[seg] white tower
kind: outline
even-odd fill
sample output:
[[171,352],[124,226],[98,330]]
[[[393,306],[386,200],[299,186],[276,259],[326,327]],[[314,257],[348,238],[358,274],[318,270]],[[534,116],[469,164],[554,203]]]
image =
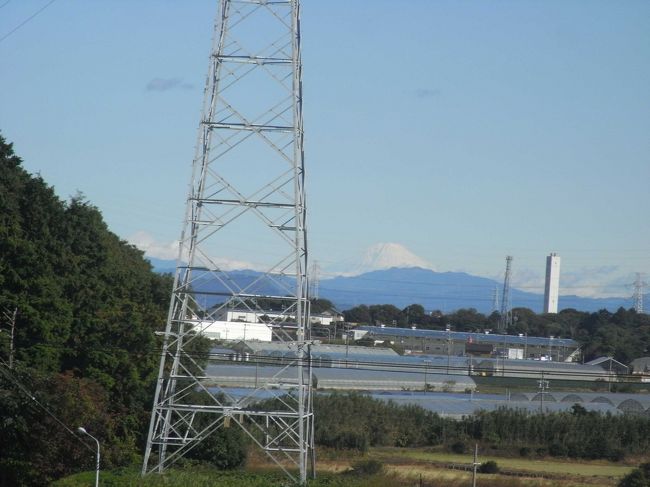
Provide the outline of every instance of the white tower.
[[558,313],[560,267],[560,257],[555,253],[551,253],[546,260],[546,270],[545,289],[543,313]]

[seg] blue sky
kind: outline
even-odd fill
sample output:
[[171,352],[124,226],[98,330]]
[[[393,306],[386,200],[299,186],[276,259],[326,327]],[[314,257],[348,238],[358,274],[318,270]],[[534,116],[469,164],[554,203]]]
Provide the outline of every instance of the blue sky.
[[[345,272],[358,265],[369,247],[385,241],[399,244],[438,271],[457,270],[502,279],[506,254],[514,255],[514,284],[535,290],[543,280],[545,255],[554,250],[562,256],[562,293],[630,295],[634,272],[650,272],[650,40],[650,1],[420,1],[303,0],[303,47],[310,251],[325,272]],[[102,212],[114,233],[148,248],[150,254],[167,257],[180,233],[216,7],[216,1],[116,0],[58,0],[0,43],[0,130],[24,159],[27,170],[41,173],[63,199],[81,190]],[[0,39],[50,0],[0,0]]]

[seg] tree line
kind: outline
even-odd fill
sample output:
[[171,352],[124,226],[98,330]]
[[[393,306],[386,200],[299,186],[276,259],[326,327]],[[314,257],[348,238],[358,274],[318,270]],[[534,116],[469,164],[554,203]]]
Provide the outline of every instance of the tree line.
[[101,440],[103,467],[128,464],[143,450],[157,370],[160,345],[154,331],[164,328],[172,282],[171,276],[155,274],[140,250],[122,240],[109,230],[99,210],[78,194],[67,201],[61,200],[39,175],[29,174],[9,143],[0,135],[0,311],[17,309],[14,343],[16,365],[13,371],[8,368],[9,333],[0,334],[0,485],[44,485],[58,477],[93,465],[93,446],[89,451],[81,439],[65,428],[83,426]]
[[443,418],[436,413],[411,405],[399,405],[355,393],[336,393],[328,395],[316,395],[314,404],[316,444],[337,449],[350,449],[365,451],[370,447],[382,446],[405,447],[441,446],[457,453],[467,453],[476,442],[484,453],[533,457],[564,457],[569,458],[621,460],[625,457],[647,453],[650,449],[650,418],[640,415],[623,414],[615,415],[590,412],[577,403],[570,411],[541,414],[521,410],[503,409],[489,412],[483,411],[458,419]]

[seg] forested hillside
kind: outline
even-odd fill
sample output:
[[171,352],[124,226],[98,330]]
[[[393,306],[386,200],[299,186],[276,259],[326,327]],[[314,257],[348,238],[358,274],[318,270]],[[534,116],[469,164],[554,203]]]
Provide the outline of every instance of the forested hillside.
[[7,320],[1,322],[0,350],[0,485],[42,485],[54,477],[92,465],[93,453],[85,448],[81,441],[59,423],[55,416],[73,429],[82,425],[103,441],[105,466],[125,463],[139,450],[147,423],[158,356],[154,331],[164,326],[171,284],[171,277],[154,273],[141,252],[109,231],[99,210],[79,195],[63,202],[41,177],[26,172],[10,144],[0,137],[0,312],[11,314],[16,310],[14,371],[8,368],[9,337]]

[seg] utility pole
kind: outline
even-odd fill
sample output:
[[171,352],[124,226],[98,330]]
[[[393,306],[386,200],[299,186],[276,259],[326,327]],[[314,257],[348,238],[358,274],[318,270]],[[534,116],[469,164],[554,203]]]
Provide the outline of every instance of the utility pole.
[[478,445],[476,442],[475,446],[474,455],[473,466],[472,487],[476,487],[476,486],[477,467],[481,464],[478,461]]
[[538,381],[538,386],[540,390],[540,413],[543,414],[544,410],[544,395],[548,389],[549,387],[549,381],[544,379],[544,371],[542,371],[541,374],[541,380]]
[[451,330],[449,325],[446,326],[447,338],[447,370],[446,374],[449,375],[450,365],[451,344],[451,339],[450,332]]
[[431,362],[431,360],[424,360],[425,369],[424,372],[424,394],[427,394],[428,386],[427,381],[428,383],[428,367]]

